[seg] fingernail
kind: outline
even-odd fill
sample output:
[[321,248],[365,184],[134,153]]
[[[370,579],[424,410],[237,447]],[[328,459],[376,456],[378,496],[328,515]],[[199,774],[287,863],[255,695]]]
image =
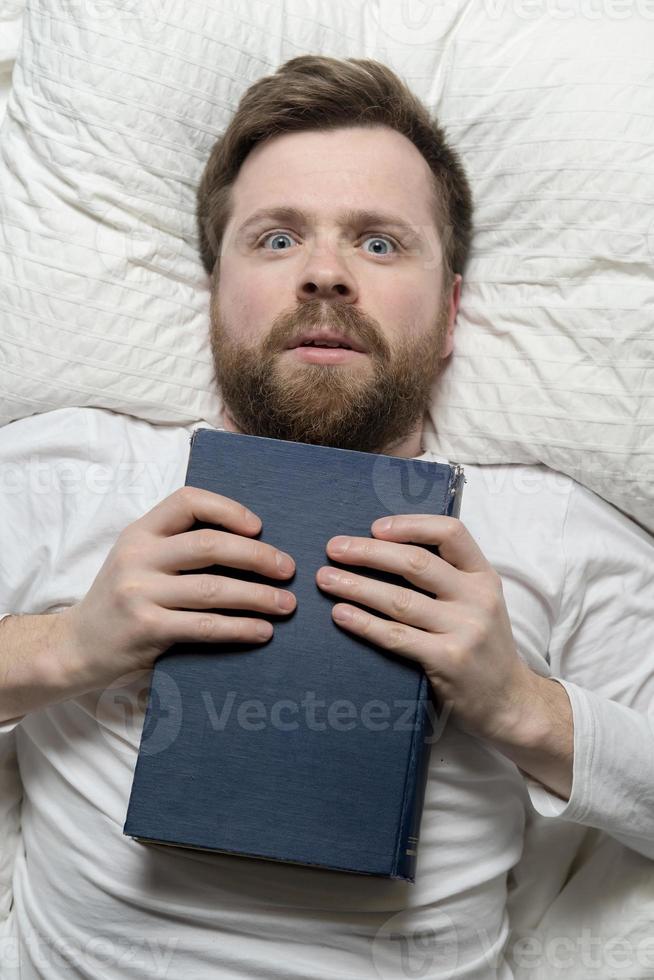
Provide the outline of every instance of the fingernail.
[[275,593],[276,602],[279,607],[285,610],[289,610],[293,608],[295,604],[294,597],[289,593],[276,590]]
[[351,621],[353,617],[353,614],[351,610],[345,607],[340,606],[336,606],[333,610],[333,614],[335,619],[345,622]]
[[276,562],[278,570],[284,574],[289,574],[293,571],[294,567],[293,561],[289,557],[278,552],[276,555]]
[[348,550],[351,544],[351,539],[344,537],[335,537],[331,543],[331,548],[332,552],[336,553],[341,554]]
[[375,530],[384,532],[389,530],[392,526],[393,521],[391,517],[387,517],[374,522],[374,526]]

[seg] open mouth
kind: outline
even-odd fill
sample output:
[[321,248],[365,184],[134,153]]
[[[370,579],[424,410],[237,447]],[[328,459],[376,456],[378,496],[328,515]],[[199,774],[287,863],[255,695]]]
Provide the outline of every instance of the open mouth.
[[299,345],[290,349],[289,353],[298,360],[310,363],[322,363],[326,364],[350,361],[368,356],[363,352],[356,351],[351,348],[337,345],[331,346],[309,343]]
[[359,357],[365,357],[366,353],[361,344],[354,338],[346,337],[337,329],[327,329],[319,327],[312,327],[297,336],[287,345],[295,358],[301,361],[327,364],[353,360]]
[[347,337],[338,330],[320,329],[313,328],[299,334],[288,344],[289,348],[295,349],[299,348],[336,349],[365,353],[363,345],[355,338]]

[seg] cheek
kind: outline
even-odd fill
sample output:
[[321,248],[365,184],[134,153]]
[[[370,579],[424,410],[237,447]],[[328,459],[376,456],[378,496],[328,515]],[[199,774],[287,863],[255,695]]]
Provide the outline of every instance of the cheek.
[[433,308],[428,306],[418,287],[408,292],[404,293],[395,292],[384,305],[383,320],[388,326],[390,332],[398,343],[408,339],[420,336],[424,331],[428,323],[433,322]]
[[225,263],[221,268],[221,274],[218,281],[214,301],[214,310],[219,313],[223,325],[229,334],[243,342],[251,341],[257,343],[267,334],[275,317],[282,309],[279,285],[248,270],[247,274],[235,263]]
[[228,323],[241,322],[245,319],[250,320],[252,301],[257,295],[258,291],[247,275],[242,263],[234,256],[228,253],[222,257],[220,268],[220,274],[216,284],[215,302],[220,312],[221,318]]
[[373,314],[391,335],[401,337],[417,335],[423,332],[427,324],[433,323],[438,307],[438,283],[436,274],[423,269],[416,258],[399,270],[382,270],[386,275],[376,277],[365,284],[365,289],[361,292],[363,306]]

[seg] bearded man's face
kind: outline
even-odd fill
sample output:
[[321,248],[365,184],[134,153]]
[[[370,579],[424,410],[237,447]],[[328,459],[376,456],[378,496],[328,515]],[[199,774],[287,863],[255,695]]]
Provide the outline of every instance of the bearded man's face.
[[[233,188],[234,211],[226,229],[214,277],[211,311],[211,338],[216,376],[231,429],[249,434],[362,451],[412,455],[433,386],[451,350],[461,277],[457,275],[450,289],[443,288],[441,243],[431,215],[431,172],[417,148],[401,134],[382,126],[285,134],[260,145],[246,158]],[[352,349],[336,351],[301,345],[306,333],[333,334]]]

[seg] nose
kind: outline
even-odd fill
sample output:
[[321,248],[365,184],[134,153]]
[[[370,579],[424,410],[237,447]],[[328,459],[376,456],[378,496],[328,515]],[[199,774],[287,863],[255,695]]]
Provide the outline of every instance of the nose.
[[328,247],[324,245],[312,247],[308,252],[306,260],[299,271],[296,292],[297,298],[303,302],[311,299],[338,300],[345,303],[354,303],[358,296],[357,284],[351,271],[340,252],[338,243]]

